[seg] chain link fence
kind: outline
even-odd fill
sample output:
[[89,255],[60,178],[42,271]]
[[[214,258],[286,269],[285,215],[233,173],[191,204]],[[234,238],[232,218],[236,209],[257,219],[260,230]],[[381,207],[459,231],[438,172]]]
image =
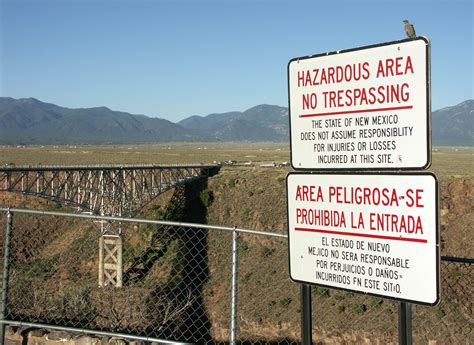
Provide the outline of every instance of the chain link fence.
[[[242,344],[266,343],[285,344],[300,343],[300,286],[289,279],[287,236],[242,229],[193,224],[131,219],[122,219],[50,212],[12,210],[10,251],[6,261],[8,276],[2,288],[4,295],[4,324],[37,324],[63,327],[72,331],[111,335],[119,334],[144,340],[164,340],[197,343],[228,343],[231,338]],[[339,290],[312,287],[313,338],[316,343],[398,343],[398,302]],[[445,258],[441,262],[441,303],[435,307],[413,306],[413,337],[416,344],[433,340],[440,343],[474,344],[472,304],[474,283],[472,260]],[[110,283],[99,288],[101,238],[105,222],[121,235],[121,258],[103,266],[121,263],[121,288]],[[105,259],[118,257],[116,249],[108,248],[103,255]],[[5,257],[5,230],[0,235],[1,255]],[[5,209],[0,215],[0,226],[6,229],[7,213]]]
[[[362,343],[398,343],[398,302],[387,299],[367,296],[339,290],[313,287],[312,291],[313,301],[313,338],[317,339],[318,335],[325,335],[327,339],[340,342],[344,341],[355,344]],[[473,330],[474,322],[472,303],[474,295],[474,281],[473,260],[463,259],[454,260],[443,256],[440,266],[441,292],[441,302],[435,307],[417,305],[413,305],[413,340],[415,344],[426,344],[430,342],[442,344],[474,344],[474,334]]]

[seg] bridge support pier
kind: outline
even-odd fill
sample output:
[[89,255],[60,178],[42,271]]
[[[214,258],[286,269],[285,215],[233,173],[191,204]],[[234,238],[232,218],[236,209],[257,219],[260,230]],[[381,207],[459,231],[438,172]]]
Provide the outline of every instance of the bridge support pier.
[[123,272],[122,251],[122,239],[120,235],[109,235],[103,234],[99,240],[99,287],[104,287],[110,285],[116,287],[122,287],[123,280],[122,277]]

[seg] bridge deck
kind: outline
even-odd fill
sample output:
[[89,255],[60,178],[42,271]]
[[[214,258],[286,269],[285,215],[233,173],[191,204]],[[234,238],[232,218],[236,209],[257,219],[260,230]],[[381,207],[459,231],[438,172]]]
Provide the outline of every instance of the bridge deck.
[[81,171],[116,170],[138,170],[161,169],[187,169],[191,168],[212,169],[220,166],[217,164],[202,163],[200,164],[158,164],[120,165],[74,165],[70,166],[52,165],[23,166],[8,166],[0,167],[0,172],[25,171]]

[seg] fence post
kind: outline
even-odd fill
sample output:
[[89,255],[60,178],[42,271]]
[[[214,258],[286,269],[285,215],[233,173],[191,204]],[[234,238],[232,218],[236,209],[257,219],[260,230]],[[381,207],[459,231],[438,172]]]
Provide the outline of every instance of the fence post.
[[99,274],[98,281],[98,286],[103,288],[104,284],[104,237],[101,230],[101,232],[99,240],[99,259],[98,276]]
[[238,233],[235,226],[234,226],[232,242],[232,271],[231,294],[231,321],[230,344],[235,345],[237,333],[237,294],[238,262]]
[[410,303],[400,302],[399,307],[399,345],[412,345],[412,306]]
[[302,345],[312,345],[312,305],[311,290],[311,286],[307,284],[300,284],[301,300],[301,341]]
[[[9,279],[10,259],[10,244],[12,227],[13,215],[8,208],[7,215],[7,219],[5,236],[4,249],[4,258],[2,278],[2,297],[0,313],[0,320],[5,320],[7,303],[8,303],[8,283]],[[0,340],[2,345],[5,343],[5,330],[6,326],[3,322],[0,326]]]

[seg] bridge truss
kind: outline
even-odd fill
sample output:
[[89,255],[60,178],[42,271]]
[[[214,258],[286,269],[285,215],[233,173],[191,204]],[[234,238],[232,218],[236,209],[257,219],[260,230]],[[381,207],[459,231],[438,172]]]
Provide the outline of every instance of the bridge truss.
[[91,166],[13,167],[0,169],[0,191],[12,192],[36,196],[54,201],[60,204],[76,208],[81,211],[87,211],[97,215],[118,216],[133,216],[145,205],[162,193],[178,185],[187,183],[193,180],[208,176],[213,169],[217,169],[217,165],[138,165],[133,166]]

